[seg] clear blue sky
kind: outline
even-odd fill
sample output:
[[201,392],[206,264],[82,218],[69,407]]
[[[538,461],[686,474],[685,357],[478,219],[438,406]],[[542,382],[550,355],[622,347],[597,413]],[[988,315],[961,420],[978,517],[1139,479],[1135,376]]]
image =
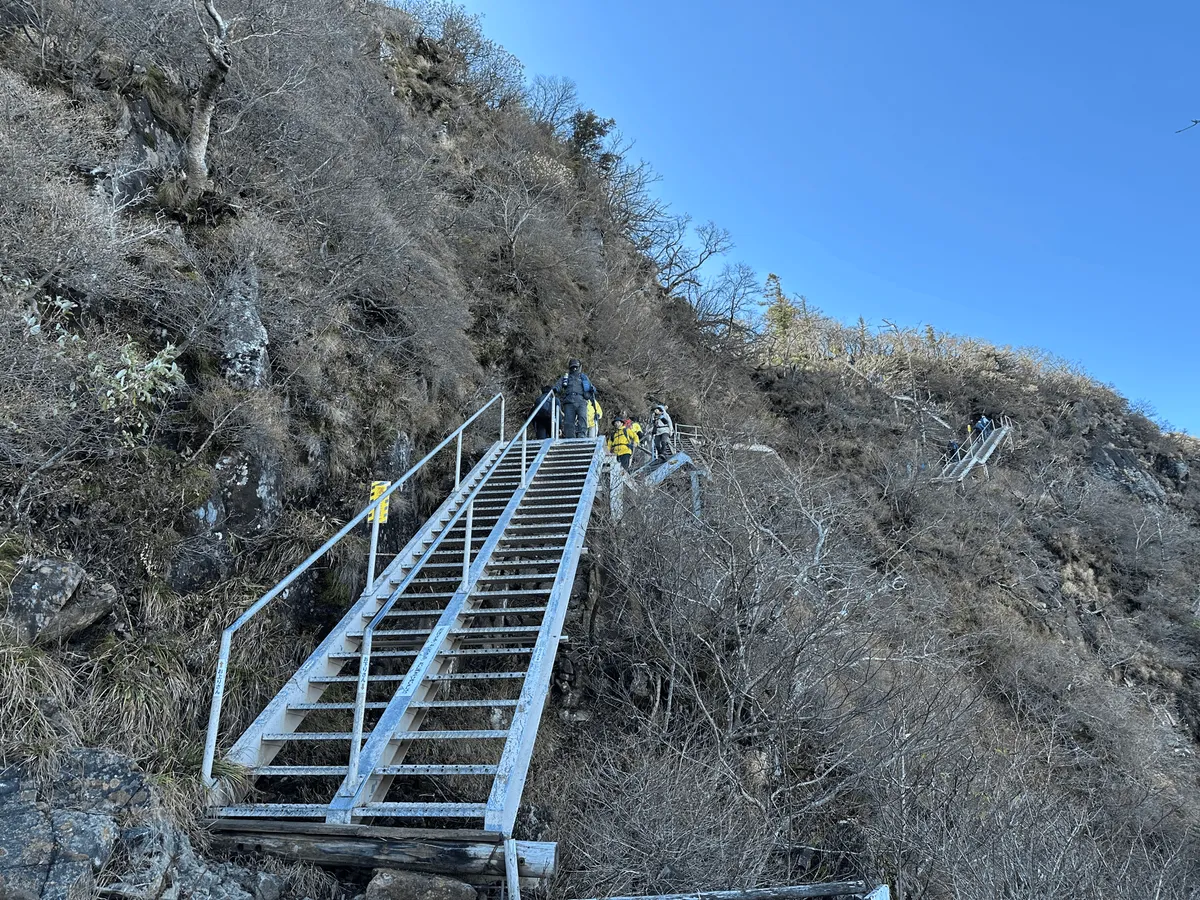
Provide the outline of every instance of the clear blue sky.
[[576,81],[582,103],[616,122],[663,178],[657,190],[675,209],[729,228],[738,246],[731,258],[780,275],[784,287],[841,320],[924,325],[1001,344],[1038,346],[1075,362],[1131,399],[1146,399],[1175,426],[1200,435],[1200,129],[1174,134],[1200,113],[1200,2],[1134,3],[1111,0],[1015,2],[750,2],[467,0],[466,9],[483,15],[484,32],[524,61],[528,74],[564,75]]

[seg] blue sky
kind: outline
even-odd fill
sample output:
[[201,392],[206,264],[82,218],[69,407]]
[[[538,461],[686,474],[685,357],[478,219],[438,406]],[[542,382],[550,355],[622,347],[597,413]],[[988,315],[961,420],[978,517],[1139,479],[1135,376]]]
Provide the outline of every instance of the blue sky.
[[483,15],[484,32],[524,61],[528,74],[564,75],[576,81],[582,102],[616,124],[663,177],[657,191],[677,210],[728,228],[737,244],[731,258],[780,275],[784,287],[841,320],[924,325],[1005,345],[1034,345],[1073,361],[1132,400],[1144,399],[1175,426],[1200,435],[1200,130],[1173,133],[1200,115],[1200,4],[1193,2],[946,2],[747,2],[467,0],[466,9]]

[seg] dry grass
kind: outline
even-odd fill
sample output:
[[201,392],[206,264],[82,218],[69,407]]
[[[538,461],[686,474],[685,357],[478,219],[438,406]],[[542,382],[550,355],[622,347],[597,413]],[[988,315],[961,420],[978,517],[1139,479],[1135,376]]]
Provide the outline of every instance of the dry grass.
[[44,770],[53,768],[61,752],[81,746],[87,732],[88,691],[84,682],[49,651],[29,646],[19,640],[12,626],[0,620],[0,765],[31,764]]

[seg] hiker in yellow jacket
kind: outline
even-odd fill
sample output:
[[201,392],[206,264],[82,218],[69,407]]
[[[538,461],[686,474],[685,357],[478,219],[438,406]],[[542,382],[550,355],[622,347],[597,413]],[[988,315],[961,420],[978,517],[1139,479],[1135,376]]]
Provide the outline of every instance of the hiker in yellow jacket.
[[598,400],[594,396],[588,399],[586,409],[586,414],[587,436],[593,438],[598,436],[601,419],[603,412]]
[[615,455],[618,462],[624,470],[629,471],[631,467],[633,456],[633,440],[623,421],[619,416],[612,419],[613,431],[607,442],[609,452]]
[[627,432],[634,452],[632,457],[636,462],[637,458],[637,451],[641,451],[648,454],[642,444],[643,436],[643,430],[640,423],[628,416],[623,416],[623,423],[624,427]]

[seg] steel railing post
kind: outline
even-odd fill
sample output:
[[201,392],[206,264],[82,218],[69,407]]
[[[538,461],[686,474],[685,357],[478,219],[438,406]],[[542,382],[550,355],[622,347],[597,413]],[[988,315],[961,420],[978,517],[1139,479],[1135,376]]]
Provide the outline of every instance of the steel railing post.
[[456,444],[456,460],[455,489],[457,490],[461,482],[462,445],[462,436],[463,432],[459,431]]
[[521,479],[520,484],[521,488],[527,487],[527,436],[528,426],[522,429],[521,450]]
[[502,444],[504,440],[505,427],[506,399],[502,396],[501,400],[500,419],[500,432],[499,439]]
[[551,394],[551,425],[550,438],[552,445],[557,438],[558,430],[558,422],[557,399],[556,395]]
[[229,628],[222,632],[208,728],[206,737],[202,767],[203,783],[210,788],[215,787],[216,781],[212,776],[221,710],[231,647],[232,632]]
[[358,680],[356,690],[354,717],[349,753],[347,778],[344,784],[356,786],[364,725],[366,697],[367,693],[374,622],[370,622],[364,630],[361,647]]
[[375,573],[377,561],[377,548],[382,506],[381,504],[376,510],[372,522],[368,564],[368,569],[366,585],[368,590],[373,586],[375,579]]
[[473,497],[467,508],[464,538],[463,572],[462,577],[462,589],[466,590],[466,587],[469,582],[470,554],[472,541],[474,500]]

